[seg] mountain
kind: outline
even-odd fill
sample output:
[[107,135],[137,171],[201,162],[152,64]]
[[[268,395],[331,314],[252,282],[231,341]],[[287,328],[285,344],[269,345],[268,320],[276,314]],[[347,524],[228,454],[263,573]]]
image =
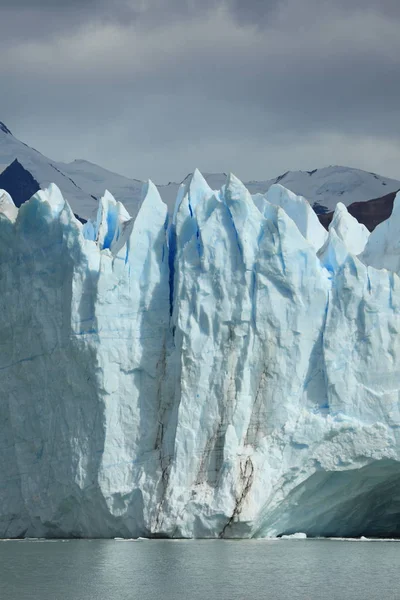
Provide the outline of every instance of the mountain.
[[[97,211],[98,201],[107,188],[118,201],[122,202],[131,216],[135,217],[141,204],[143,182],[122,176],[84,160],[76,160],[70,163],[63,163],[47,158],[37,151],[15,138],[8,127],[0,122],[0,186],[13,195],[17,203],[30,198],[36,184],[44,190],[52,181],[58,186],[76,214],[85,219],[93,218]],[[311,203],[318,214],[324,214],[333,211],[338,201],[347,206],[355,202],[363,202],[400,190],[400,181],[382,177],[378,175],[347,167],[333,166],[311,171],[288,172],[273,179],[262,181],[250,181],[245,184],[251,194],[264,193],[274,184],[280,184],[298,195],[302,195]],[[157,186],[161,196],[172,214],[178,189],[190,179],[190,174],[180,183],[171,183]],[[210,187],[218,190],[226,183],[226,173],[204,175]],[[1,179],[1,170],[7,170]],[[13,164],[17,160],[19,165]]]
[[301,195],[308,199],[310,203],[317,206],[316,213],[334,211],[336,204],[340,202],[347,206],[356,202],[362,202],[383,196],[391,192],[397,192],[400,188],[400,181],[386,178],[376,174],[341,166],[333,166],[309,171],[288,172],[275,179],[270,183],[279,183],[296,194]]
[[49,186],[53,182],[58,186],[69,200],[74,212],[85,218],[91,217],[97,205],[97,200],[90,194],[81,189],[67,174],[62,172],[55,161],[50,160],[34,149],[28,146],[14,137],[8,128],[2,123],[0,123],[0,164],[4,170],[17,160],[26,172],[26,177],[35,180],[42,189]]
[[0,176],[0,189],[4,189],[11,195],[16,206],[19,207],[28,199],[40,190],[40,186],[29,171],[22,166],[18,159],[15,159],[11,164],[1,171]]
[[[364,202],[356,202],[348,205],[348,212],[356,218],[359,222],[364,224],[371,232],[381,223],[390,217],[393,207],[394,202],[396,195],[395,191],[384,196]],[[318,216],[322,224],[328,229],[329,225],[333,218],[334,212],[329,212]]]
[[399,537],[400,423],[400,249],[400,193],[395,200],[392,216],[370,233],[338,202],[328,234],[307,202],[276,183],[265,195],[253,195],[231,174],[218,194],[213,192],[197,170],[186,182],[172,223],[167,228],[168,210],[153,183],[147,184],[136,220],[108,193],[99,202],[98,221],[81,225],[56,186],[40,191],[18,209],[5,191],[0,198],[0,537],[265,537],[303,532],[311,536],[361,536]]

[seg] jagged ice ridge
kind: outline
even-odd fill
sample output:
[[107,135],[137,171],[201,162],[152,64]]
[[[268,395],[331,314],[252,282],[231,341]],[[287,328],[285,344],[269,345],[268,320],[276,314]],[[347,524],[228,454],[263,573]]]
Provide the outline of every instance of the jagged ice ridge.
[[198,171],[179,191],[172,219],[152,182],[144,186],[142,206],[135,220],[107,191],[100,202],[97,221],[81,225],[55,185],[39,192],[17,210],[8,194],[0,191],[0,537],[97,537],[260,537],[304,532],[311,536],[400,535],[400,478],[399,407],[400,249],[391,233],[400,231],[400,194],[395,201],[392,217],[370,234],[338,203],[329,233],[324,230],[307,201],[276,184],[265,194],[252,196],[232,174],[220,191],[212,191]]

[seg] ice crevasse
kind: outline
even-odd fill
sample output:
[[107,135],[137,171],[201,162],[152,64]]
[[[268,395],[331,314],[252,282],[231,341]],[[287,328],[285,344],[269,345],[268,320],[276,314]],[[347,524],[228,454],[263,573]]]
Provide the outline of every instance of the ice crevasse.
[[98,220],[81,225],[55,185],[39,192],[17,210],[7,193],[0,193],[0,537],[264,537],[304,532],[312,536],[400,535],[400,279],[400,248],[394,234],[400,230],[400,195],[396,199],[392,216],[370,234],[339,203],[328,233],[323,229],[307,201],[276,184],[265,194],[252,196],[232,174],[219,192],[210,189],[198,170],[179,192],[173,217],[150,181],[143,189],[143,203],[136,220],[107,192],[99,203]]

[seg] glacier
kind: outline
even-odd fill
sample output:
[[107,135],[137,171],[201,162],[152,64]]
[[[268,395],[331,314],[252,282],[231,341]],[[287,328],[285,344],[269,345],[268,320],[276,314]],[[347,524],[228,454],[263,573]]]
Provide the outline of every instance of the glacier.
[[0,192],[0,537],[177,537],[242,538],[290,535],[300,531],[309,536],[400,536],[400,295],[398,235],[400,219],[400,194],[396,199],[392,216],[371,234],[338,203],[329,231],[325,231],[307,201],[278,184],[254,196],[231,174],[220,190],[212,190],[198,170],[179,190],[172,217],[153,183],[144,184],[140,210],[134,219],[108,191],[99,202],[97,218],[81,224],[55,184],[38,192],[17,210],[8,193]]

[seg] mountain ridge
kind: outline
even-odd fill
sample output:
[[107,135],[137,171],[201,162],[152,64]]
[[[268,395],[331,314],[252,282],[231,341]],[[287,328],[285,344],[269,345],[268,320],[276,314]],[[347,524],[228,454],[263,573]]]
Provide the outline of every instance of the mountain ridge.
[[[132,217],[136,216],[142,200],[142,190],[144,182],[115,173],[86,159],[76,159],[68,163],[56,161],[46,156],[15,137],[4,123],[0,121],[0,174],[7,172],[12,163],[16,160],[26,172],[26,180],[11,183],[8,177],[5,189],[21,202],[29,199],[28,191],[33,187],[28,183],[32,178],[42,190],[54,181],[68,200],[75,214],[84,219],[94,218],[97,212],[98,202],[107,189],[116,199],[124,204]],[[377,174],[339,165],[305,171],[288,171],[271,179],[244,182],[251,194],[264,193],[274,184],[279,183],[294,193],[305,197],[313,207],[317,214],[326,214],[332,212],[339,201],[346,206],[379,198],[400,189],[400,181],[384,177]],[[178,190],[191,176],[191,172],[180,182],[171,181],[166,184],[156,184],[161,196],[172,214]],[[206,173],[204,176],[211,189],[219,190],[226,182],[226,173]],[[19,191],[15,195],[15,188],[28,190],[24,199]],[[6,181],[4,176],[0,181]]]

